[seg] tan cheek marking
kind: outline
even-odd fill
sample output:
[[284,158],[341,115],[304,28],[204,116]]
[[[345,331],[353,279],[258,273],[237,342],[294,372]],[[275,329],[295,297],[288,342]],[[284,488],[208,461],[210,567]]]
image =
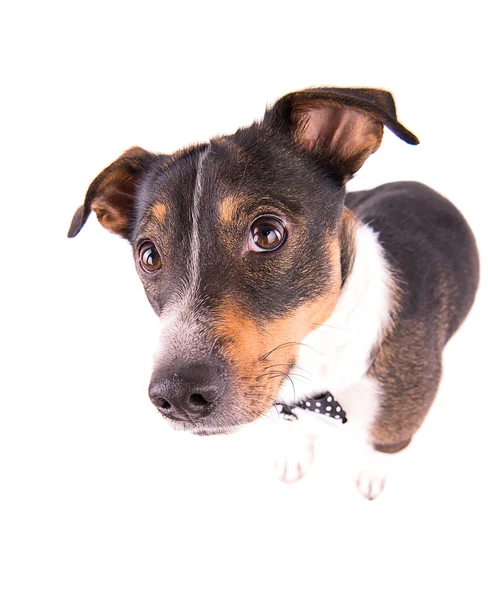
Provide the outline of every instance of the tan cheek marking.
[[[248,316],[240,306],[230,299],[223,301],[220,307],[216,334],[224,346],[224,354],[234,367],[237,374],[236,393],[240,407],[248,414],[259,415],[265,413],[273,403],[284,376],[280,375],[275,378],[273,371],[281,371],[285,373],[289,370],[285,365],[291,365],[296,359],[302,339],[315,328],[321,325],[331,314],[337,302],[340,290],[340,277],[339,250],[332,260],[337,275],[334,279],[333,288],[317,299],[302,306],[289,316],[271,321],[263,326],[259,325]],[[263,385],[254,394],[251,385]],[[282,366],[273,369],[274,363]],[[278,350],[271,351],[282,345]]]
[[228,196],[222,201],[219,206],[219,214],[220,220],[226,224],[230,225],[234,223],[236,218],[237,211],[240,203],[236,197]]
[[152,207],[151,212],[152,216],[155,218],[160,225],[163,225],[166,216],[167,210],[165,206],[165,205],[160,202],[158,202]]

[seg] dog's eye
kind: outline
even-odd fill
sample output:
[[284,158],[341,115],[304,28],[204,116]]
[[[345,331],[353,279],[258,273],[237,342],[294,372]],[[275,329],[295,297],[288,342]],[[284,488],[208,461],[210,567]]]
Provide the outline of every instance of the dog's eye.
[[141,245],[139,252],[139,259],[141,266],[143,270],[149,273],[159,270],[161,267],[161,260],[160,256],[152,242],[147,241]]
[[254,221],[250,229],[250,244],[251,250],[261,252],[274,250],[282,245],[286,237],[286,230],[283,224],[278,218],[270,216],[261,216]]

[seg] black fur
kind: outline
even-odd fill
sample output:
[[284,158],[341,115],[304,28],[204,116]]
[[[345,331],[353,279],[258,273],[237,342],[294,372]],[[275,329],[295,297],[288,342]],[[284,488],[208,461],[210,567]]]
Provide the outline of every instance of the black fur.
[[[191,227],[198,161],[203,159],[201,189],[199,193],[199,233],[202,306],[212,307],[226,296],[235,298],[255,320],[265,321],[291,311],[306,299],[310,300],[327,290],[328,278],[326,238],[328,230],[331,236],[340,218],[344,194],[342,187],[312,160],[293,151],[281,136],[266,133],[256,126],[223,140],[215,140],[208,146],[186,153],[165,167],[165,159],[160,163],[156,161],[140,187],[137,203],[141,210],[130,238],[136,253],[140,243],[148,238],[144,219],[155,202],[163,198],[169,210],[164,225],[151,238],[163,256],[164,269],[156,274],[147,275],[141,272],[141,277],[153,307],[159,314],[173,292],[185,286],[188,269],[188,256],[191,251]],[[251,253],[241,256],[247,243],[251,222],[260,214],[276,214],[288,220],[289,242],[273,253]],[[244,198],[233,223],[229,225],[221,223],[218,212],[219,204],[225,197],[237,193]]]
[[372,190],[347,194],[346,206],[355,212],[361,221],[369,224],[379,235],[379,240],[395,272],[400,278],[402,297],[399,319],[415,319],[422,323],[426,338],[437,341],[439,349],[443,347],[465,318],[474,301],[479,279],[479,258],[474,237],[464,218],[454,205],[430,188],[417,182],[397,182],[383,185]]

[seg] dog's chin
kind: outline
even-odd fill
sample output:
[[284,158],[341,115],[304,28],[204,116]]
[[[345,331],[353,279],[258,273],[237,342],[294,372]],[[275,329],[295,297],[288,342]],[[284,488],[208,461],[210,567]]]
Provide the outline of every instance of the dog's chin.
[[[172,418],[160,412],[160,414],[172,429],[200,436],[230,435],[242,429],[243,427],[255,422],[262,416],[269,415],[269,410],[262,415],[256,414],[252,416],[243,416],[238,414],[234,414],[230,411],[226,414],[213,414],[198,421],[189,421],[184,419]],[[272,408],[276,408],[274,404]]]
[[234,433],[240,429],[240,426],[234,426],[234,427],[215,429],[195,429],[191,431],[194,435],[203,436],[227,435]]
[[165,419],[174,430],[189,433],[200,436],[229,435],[238,431],[243,425],[228,425],[230,426],[205,424],[191,423],[184,421],[169,419]]

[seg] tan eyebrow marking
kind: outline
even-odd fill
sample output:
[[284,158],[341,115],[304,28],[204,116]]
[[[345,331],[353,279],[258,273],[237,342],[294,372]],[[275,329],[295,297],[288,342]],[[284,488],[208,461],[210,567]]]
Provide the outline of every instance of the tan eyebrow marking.
[[238,198],[234,196],[228,196],[220,203],[219,208],[219,216],[221,221],[229,225],[235,222],[236,215],[239,207],[240,202]]
[[165,205],[160,202],[156,202],[158,203],[154,204],[151,210],[151,213],[158,222],[158,223],[162,225],[164,223],[167,211]]

